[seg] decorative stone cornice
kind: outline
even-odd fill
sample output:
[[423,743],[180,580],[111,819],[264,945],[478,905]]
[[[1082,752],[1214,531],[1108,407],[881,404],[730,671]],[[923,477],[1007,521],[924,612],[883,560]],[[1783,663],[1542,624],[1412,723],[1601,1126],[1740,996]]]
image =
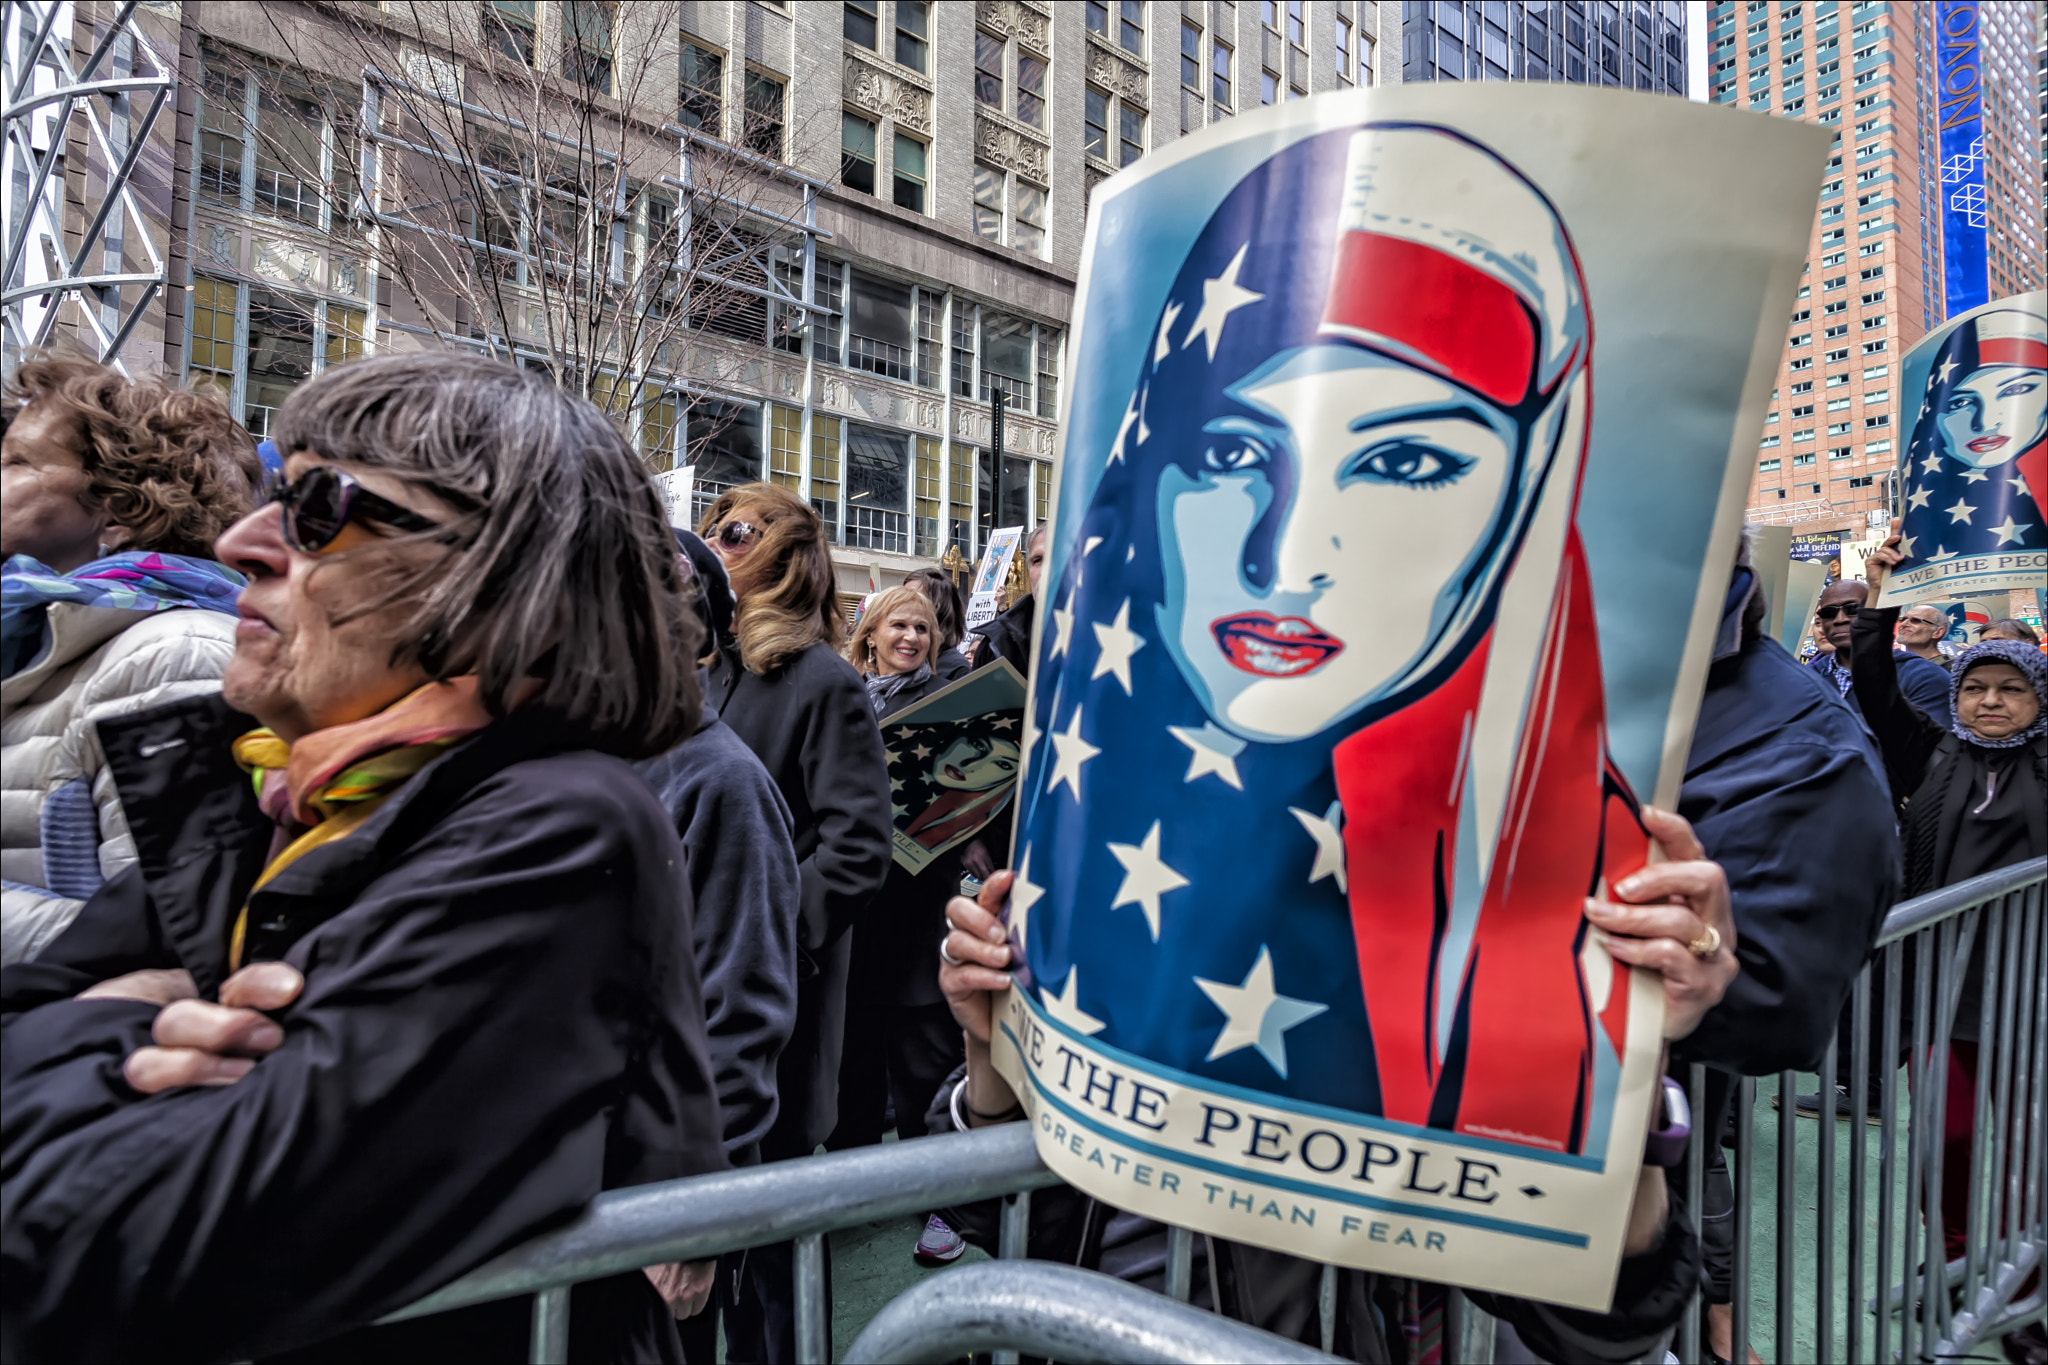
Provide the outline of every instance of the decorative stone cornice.
[[856,106],[891,120],[907,128],[930,135],[932,98],[929,92],[910,82],[849,55],[845,58],[843,82],[844,97]]
[[1013,171],[1040,184],[1047,183],[1048,146],[978,113],[975,122],[975,147],[977,155],[994,164]]
[[1049,51],[1049,19],[1044,13],[1013,0],[977,0],[976,13],[978,26],[1007,38],[1013,37],[1042,53]]
[[1142,69],[1091,42],[1086,48],[1088,60],[1087,71],[1089,80],[1137,106],[1149,107],[1148,79]]

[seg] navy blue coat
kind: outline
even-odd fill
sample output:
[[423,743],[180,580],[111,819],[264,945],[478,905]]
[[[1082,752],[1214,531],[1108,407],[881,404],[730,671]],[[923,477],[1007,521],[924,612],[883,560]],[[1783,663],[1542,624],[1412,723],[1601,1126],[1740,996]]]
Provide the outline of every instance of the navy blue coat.
[[1884,768],[1865,727],[1824,676],[1794,661],[1777,643],[1740,629],[1738,600],[1725,620],[1689,752],[1679,808],[1730,880],[1741,970],[1721,1003],[1675,1048],[1674,1057],[1751,1075],[1816,1067],[1835,1033],[1837,1018],[1900,886],[1899,845]]
[[790,810],[760,761],[707,705],[702,727],[674,750],[638,765],[673,820],[686,854],[684,862],[693,908],[693,951],[702,984],[710,1058],[717,1084],[727,1158],[736,1166],[753,1165],[777,1112],[777,1065],[795,1026],[797,1010],[797,929],[801,892]]

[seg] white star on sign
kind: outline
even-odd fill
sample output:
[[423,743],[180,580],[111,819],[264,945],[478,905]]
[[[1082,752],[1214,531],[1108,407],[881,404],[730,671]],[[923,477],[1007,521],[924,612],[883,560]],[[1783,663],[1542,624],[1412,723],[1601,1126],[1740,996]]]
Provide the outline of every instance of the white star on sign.
[[1933,473],[1938,472],[1941,462],[1940,454],[1936,452],[1929,455],[1922,465],[1922,473]]
[[1066,732],[1054,732],[1051,737],[1055,753],[1053,772],[1046,789],[1048,798],[1063,781],[1068,784],[1076,801],[1080,800],[1079,786],[1083,764],[1099,754],[1101,750],[1081,738],[1082,708],[1077,703]]
[[1212,1061],[1247,1047],[1255,1047],[1283,1079],[1288,1071],[1284,1034],[1289,1029],[1326,1011],[1328,1005],[1280,995],[1275,989],[1269,949],[1262,944],[1259,955],[1242,984],[1235,986],[1195,977],[1195,982],[1227,1019],[1205,1060]]
[[926,745],[919,745],[911,751],[914,756],[920,759],[928,758],[932,752],[931,748]]
[[2028,528],[2017,525],[2010,514],[2002,525],[1988,528],[1999,537],[1999,545],[2004,545],[2021,539]]
[[1170,734],[1190,749],[1192,757],[1183,783],[1191,783],[1205,775],[1215,775],[1235,789],[1242,791],[1243,787],[1234,759],[1246,746],[1246,742],[1226,733],[1209,721],[1199,730],[1181,727],[1167,727]]
[[1957,503],[1948,509],[1944,509],[1951,518],[1952,523],[1972,524],[1970,520],[1975,508],[1959,497]]
[[1125,598],[1111,624],[1093,623],[1092,628],[1098,641],[1099,653],[1091,675],[1091,680],[1107,673],[1114,675],[1128,697],[1133,688],[1130,672],[1131,657],[1147,643],[1142,637],[1128,628],[1129,600]]
[[1118,432],[1108,457],[1108,463],[1118,463],[1124,460],[1126,435],[1138,419],[1137,402],[1135,394],[1130,401],[1120,423]]
[[1159,849],[1161,824],[1156,819],[1139,845],[1109,843],[1107,847],[1126,872],[1111,909],[1130,904],[1138,904],[1145,915],[1154,943],[1160,939],[1160,898],[1164,893],[1188,886],[1189,882],[1161,860]]
[[1017,937],[1020,954],[1025,950],[1029,915],[1032,907],[1044,893],[1044,889],[1033,884],[1029,878],[1030,849],[1027,845],[1015,874],[1010,891],[1008,925]]
[[1931,497],[1931,490],[1922,487],[1914,489],[1909,495],[1907,501],[1907,511],[1923,509]]
[[1938,545],[1934,554],[1925,562],[1932,563],[1954,557],[1953,553],[1947,551],[1943,545]]
[[1086,539],[1079,557],[1074,561],[1074,574],[1072,590],[1077,592],[1083,583],[1085,560],[1104,539],[1100,536],[1091,536]]
[[1232,312],[1265,297],[1238,285],[1237,276],[1248,249],[1248,240],[1239,250],[1219,277],[1205,281],[1203,285],[1203,302],[1200,312],[1182,342],[1182,349],[1192,346],[1198,337],[1206,338],[1208,359],[1213,363],[1226,319]]
[[1056,996],[1041,986],[1041,1001],[1048,1014],[1056,1021],[1085,1036],[1100,1032],[1105,1026],[1104,1022],[1086,1013],[1077,1004],[1078,982],[1078,966],[1070,968],[1065,986]]
[[1312,884],[1326,877],[1334,876],[1340,892],[1348,894],[1345,848],[1342,833],[1343,812],[1340,802],[1333,801],[1324,815],[1319,817],[1307,811],[1292,807],[1288,808],[1316,844],[1315,860],[1307,881]]
[[1167,356],[1171,349],[1169,334],[1170,330],[1183,310],[1183,306],[1177,302],[1168,304],[1163,315],[1153,352],[1152,360],[1156,364]]
[[1069,652],[1074,616],[1071,607],[1074,593],[1070,590],[1066,607],[1054,609],[1052,614],[1055,630],[1055,638],[1047,657],[1051,660]]
[[1953,372],[1958,368],[1952,357],[1945,360],[1937,375],[1937,383],[1946,384]]
[[1988,480],[1988,472],[1978,468],[1971,468],[1966,470],[1962,476],[1964,482],[1979,482]]
[[1902,535],[1900,539],[1899,552],[1903,558],[1910,559],[1913,554],[1913,545],[1915,538],[1911,536]]

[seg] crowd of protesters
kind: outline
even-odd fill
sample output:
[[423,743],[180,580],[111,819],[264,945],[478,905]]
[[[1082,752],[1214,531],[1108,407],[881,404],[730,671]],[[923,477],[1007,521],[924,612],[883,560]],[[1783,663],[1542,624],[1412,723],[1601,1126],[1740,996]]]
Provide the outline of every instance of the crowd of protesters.
[[[828,529],[805,500],[772,482],[722,492],[693,532],[672,530],[643,466],[599,409],[529,372],[479,357],[390,355],[333,369],[296,390],[275,418],[276,474],[218,401],[57,356],[21,363],[5,396],[1,734],[4,738],[0,1351],[7,1361],[524,1359],[530,1315],[521,1298],[388,1325],[377,1320],[581,1210],[602,1190],[1022,1118],[988,1051],[992,993],[1008,986],[1006,821],[911,872],[895,861],[882,723],[983,665],[1029,669],[1044,536],[1025,547],[1033,591],[971,635],[954,581],[931,569],[872,597],[849,635],[839,610]],[[2012,621],[1950,658],[1918,608],[1904,630],[1855,583],[1830,587],[1817,618],[1831,656],[1805,669],[1764,633],[1764,591],[1745,550],[1731,574],[1677,811],[1644,813],[1664,859],[1588,910],[1616,954],[1662,981],[1671,1068],[1709,1064],[1708,1132],[1719,1134],[1735,1077],[1816,1066],[1894,900],[2042,853],[2048,663]],[[1526,1359],[1627,1361],[1657,1350],[1704,1283],[1711,1345],[1727,1357],[1731,1194],[1716,1142],[1703,1209],[1684,1208],[1685,1172],[1643,1165],[1610,1313],[1481,1296]],[[794,1360],[793,1250],[788,1244],[592,1281],[573,1294],[572,1359],[714,1360]],[[1328,1325],[1314,1264],[1267,1250],[1199,1239],[1196,1301],[1361,1361],[1422,1362],[1441,1349],[1442,1287],[1346,1270]],[[1165,1229],[1062,1189],[1034,1201],[1030,1252],[1159,1285]],[[933,1210],[913,1254],[938,1264],[996,1236],[991,1207]],[[1979,1004],[1967,994],[1953,1064],[1970,1074]]]

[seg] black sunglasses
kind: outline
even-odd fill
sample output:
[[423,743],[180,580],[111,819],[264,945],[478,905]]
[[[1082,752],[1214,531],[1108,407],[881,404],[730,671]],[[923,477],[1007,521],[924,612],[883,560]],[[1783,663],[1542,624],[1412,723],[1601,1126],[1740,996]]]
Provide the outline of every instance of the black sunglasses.
[[405,532],[427,532],[439,529],[439,524],[369,491],[348,474],[328,466],[313,466],[291,482],[278,481],[269,491],[268,500],[283,507],[285,539],[295,550],[317,554],[333,542],[352,519],[362,518]]
[[1840,617],[1853,620],[1860,614],[1861,606],[1853,604],[1837,604],[1819,608],[1815,613],[1818,620],[1829,621]]
[[744,520],[732,520],[724,523],[715,529],[713,535],[714,540],[729,550],[736,550],[750,544],[759,534],[759,529]]

